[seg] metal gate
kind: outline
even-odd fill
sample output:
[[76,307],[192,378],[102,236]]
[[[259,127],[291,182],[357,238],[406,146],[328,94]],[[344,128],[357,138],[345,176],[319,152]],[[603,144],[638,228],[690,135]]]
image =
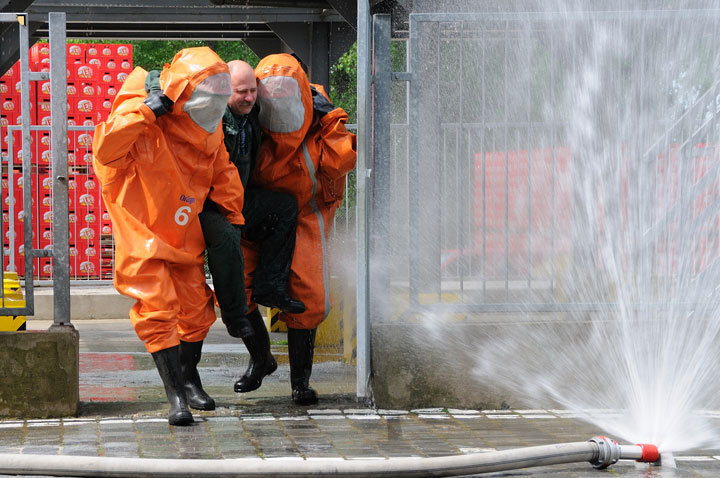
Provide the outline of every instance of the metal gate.
[[[19,32],[20,70],[20,89],[21,97],[20,112],[21,148],[30,154],[24,154],[20,164],[16,164],[15,154],[3,159],[2,169],[8,176],[8,217],[14,217],[16,200],[13,196],[14,173],[19,168],[25,186],[32,184],[31,112],[30,85],[31,81],[50,80],[50,97],[51,113],[50,140],[52,185],[53,197],[52,202],[53,216],[52,225],[53,249],[33,249],[33,200],[30,187],[24,187],[20,204],[24,214],[23,223],[24,285],[25,307],[13,307],[5,301],[8,291],[4,291],[0,312],[1,316],[29,316],[34,314],[34,277],[33,268],[36,258],[52,256],[54,273],[53,288],[53,299],[54,325],[70,325],[69,266],[68,181],[67,146],[68,139],[66,73],[66,17],[64,12],[48,14],[50,53],[50,72],[30,72],[28,15],[24,13],[0,13],[0,22],[17,23]],[[3,262],[5,255],[15,253],[15,237],[11,232],[8,236],[9,248],[2,248]],[[0,224],[0,236],[6,237],[6,227],[3,220]],[[0,279],[5,283],[5,267],[0,270]],[[0,188],[0,197],[5,197]]]
[[[373,54],[372,71],[359,62],[359,86],[360,159],[358,165],[358,364],[367,359],[362,349],[370,321],[410,320],[420,314],[469,317],[480,313],[584,312],[622,307],[693,308],[699,297],[714,297],[720,252],[720,129],[720,61],[713,46],[720,30],[719,10],[635,11],[619,12],[504,13],[481,14],[411,14],[407,55],[408,72],[390,73],[390,18],[374,16],[372,42],[364,48],[362,24],[358,23],[359,53]],[[362,396],[368,373],[358,365],[358,394]],[[368,110],[368,135],[362,135],[363,108]]]

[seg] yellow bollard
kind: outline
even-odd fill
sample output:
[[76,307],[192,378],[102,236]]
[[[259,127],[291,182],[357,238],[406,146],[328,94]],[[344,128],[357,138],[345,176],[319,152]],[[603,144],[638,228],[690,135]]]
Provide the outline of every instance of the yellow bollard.
[[[16,272],[8,271],[4,271],[3,293],[0,299],[0,307],[11,308],[24,308],[26,303],[22,293],[18,276]],[[0,331],[17,331],[26,329],[26,316],[0,316]]]

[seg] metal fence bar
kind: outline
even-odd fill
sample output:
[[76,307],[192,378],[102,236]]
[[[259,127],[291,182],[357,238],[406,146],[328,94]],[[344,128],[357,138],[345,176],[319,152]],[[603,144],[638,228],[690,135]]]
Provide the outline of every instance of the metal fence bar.
[[[508,129],[507,126],[503,129],[503,147],[505,162],[505,174],[504,178],[505,184],[505,231],[505,299],[509,299],[509,204],[509,176]],[[503,67],[503,96],[504,110],[503,114],[505,123],[508,122],[508,62],[508,30],[509,26],[506,19],[503,43],[504,54]]]
[[66,325],[70,323],[69,247],[69,208],[68,185],[68,163],[67,159],[68,143],[67,110],[66,65],[66,12],[50,12],[49,17],[51,110],[51,140],[53,208],[53,306],[55,325]]
[[[409,138],[408,161],[408,187],[409,201],[408,208],[409,236],[408,240],[410,253],[409,262],[409,278],[410,282],[409,293],[410,304],[418,304],[419,291],[418,279],[420,275],[416,258],[419,245],[419,228],[414,224],[420,214],[418,201],[411,198],[418,198],[420,193],[418,168],[416,164],[419,156],[418,138],[420,126],[420,119],[418,114],[412,114],[419,110],[419,99],[421,86],[419,81],[411,81],[409,85],[410,90],[408,107],[410,112],[409,122],[410,126],[408,133]],[[410,53],[408,57],[408,70],[411,75],[419,75],[420,71],[419,45],[420,37],[418,30],[419,25],[415,16],[410,14],[409,43]]]
[[508,22],[512,21],[525,23],[538,22],[619,20],[617,19],[638,20],[666,20],[689,19],[694,20],[698,18],[720,18],[720,8],[701,8],[700,9],[636,10],[608,11],[573,11],[553,12],[505,12],[467,13],[414,13],[410,15],[417,22],[467,22],[472,23],[495,22]]
[[[516,45],[516,39],[520,39],[519,47],[526,46],[526,59],[530,64],[532,38],[522,34],[526,22],[540,21],[558,23],[558,17],[552,13],[529,14],[503,13],[493,14],[410,14],[410,36],[408,60],[411,72],[419,74],[422,63],[429,60],[419,55],[424,50],[418,49],[419,44],[430,45],[436,55],[440,50],[432,42],[437,30],[437,39],[477,37],[482,45],[478,54],[482,54],[482,73],[478,79],[480,83],[482,116],[476,123],[465,122],[463,107],[465,103],[461,101],[455,115],[459,120],[441,121],[439,126],[443,134],[439,144],[445,146],[444,150],[439,152],[437,166],[442,168],[441,180],[445,188],[452,187],[457,188],[456,195],[446,189],[440,192],[443,207],[439,221],[443,228],[440,248],[444,254],[448,251],[457,251],[459,261],[446,265],[442,273],[443,289],[447,282],[455,277],[462,303],[468,303],[473,285],[468,288],[468,279],[474,276],[482,280],[482,304],[497,308],[497,304],[485,304],[489,299],[488,281],[504,280],[505,303],[511,296],[511,289],[517,288],[518,273],[523,274],[524,290],[532,291],[537,281],[545,288],[544,271],[539,278],[534,261],[533,248],[541,244],[548,244],[549,251],[543,250],[549,274],[549,291],[554,291],[559,284],[558,258],[568,246],[580,254],[578,247],[573,247],[572,239],[564,237],[568,231],[557,230],[567,221],[558,221],[560,213],[575,218],[581,212],[573,202],[574,216],[557,211],[557,207],[565,208],[564,199],[570,190],[564,185],[565,175],[569,172],[576,181],[579,173],[578,162],[589,158],[580,158],[577,153],[572,157],[567,157],[565,152],[558,150],[557,146],[562,137],[562,128],[567,126],[566,120],[559,120],[556,93],[558,86],[557,72],[566,66],[558,60],[556,39],[551,35],[539,45],[546,48],[549,42],[549,83],[550,117],[548,121],[534,121],[531,96],[508,101],[513,82],[509,62],[511,51]],[[647,175],[658,176],[657,163],[669,161],[670,154],[675,149],[668,144],[677,140],[668,134],[667,121],[659,120],[653,123],[641,124],[643,134],[641,140],[634,143],[635,148],[614,150],[610,152],[623,160],[623,165],[616,178],[620,183],[597,187],[598,198],[616,196],[620,206],[633,223],[639,221],[643,228],[651,224],[655,236],[652,240],[659,244],[660,234],[667,232],[661,230],[662,221],[630,204],[624,194],[629,193],[631,197],[645,192],[642,183],[654,182]],[[613,28],[629,29],[640,25],[643,34],[639,51],[633,54],[634,64],[643,64],[648,61],[650,36],[655,30],[649,22],[659,19],[696,18],[699,14],[720,20],[720,9],[704,9],[691,11],[579,12],[561,17],[560,23],[568,21],[593,21],[610,20]],[[680,152],[683,170],[680,174],[683,199],[670,204],[666,209],[664,224],[669,224],[688,210],[694,197],[711,181],[712,172],[697,184],[690,184],[691,171],[687,164],[692,151],[681,148]],[[451,156],[454,149],[456,156],[466,156],[472,174],[472,157],[476,157],[475,188],[468,191],[475,194],[475,212],[478,220],[475,231],[470,227],[467,232],[461,225],[468,217],[463,215],[469,205],[472,214],[472,196],[458,194],[464,191],[460,177],[451,178],[453,174],[462,175],[465,162]],[[410,115],[409,158],[411,162],[418,158],[417,141],[412,138],[421,135],[419,117],[423,117],[420,107],[428,108],[429,102],[424,104],[413,99],[418,99],[417,90],[411,90],[408,111]],[[534,195],[533,177],[541,174],[548,176],[549,229],[535,230],[535,214],[542,214],[547,205]],[[487,69],[486,62],[497,60],[505,63],[503,72],[496,71],[497,82],[503,81],[503,88],[497,90],[499,119],[489,117],[493,112],[486,111],[489,93],[485,87],[495,80]],[[659,154],[663,152],[655,149],[640,166],[627,156],[638,157],[638,148],[647,146],[641,141],[651,132],[661,128],[665,131],[658,140],[665,144],[664,159]],[[515,159],[522,174],[527,174],[525,189],[522,182],[518,183],[520,193],[527,195],[525,218],[518,223],[510,186],[516,182]],[[706,227],[705,223],[717,206],[713,202],[706,210],[688,222],[687,227],[680,227],[682,240]],[[489,219],[488,194],[499,194],[504,181],[504,197],[497,196],[498,200],[504,200],[504,231],[489,231],[488,227],[501,228],[502,216]],[[416,176],[415,168],[411,166],[408,175],[410,199],[408,203],[411,225],[419,194],[427,195],[427,190],[418,191],[417,186],[424,184]],[[644,89],[648,84],[646,74],[641,72],[636,88],[629,92],[633,97],[633,106],[647,107],[652,100]],[[610,238],[593,222],[573,221],[574,226],[582,228],[573,237],[584,237],[588,232],[594,235],[597,244],[602,244]],[[709,131],[716,127],[717,121],[713,118],[702,127],[684,133],[683,142],[701,140],[710,141],[707,137]],[[409,255],[411,262],[409,281],[411,304],[418,305],[416,296],[418,291],[424,292],[414,276],[418,271],[413,269],[412,256],[415,252],[412,231]],[[546,156],[546,173],[535,159],[532,146],[536,136],[548,137]],[[717,96],[714,85],[690,109],[687,114],[699,113],[709,106],[712,96]],[[473,233],[482,257],[479,274],[472,268],[473,254],[464,247],[473,241]],[[465,81],[463,56],[465,52],[463,43],[460,53],[460,96],[464,98],[470,89]],[[518,121],[517,115],[509,115],[510,106],[521,106],[525,111],[519,116],[525,120]],[[481,140],[479,147],[473,146],[468,138],[479,129]],[[660,255],[667,254],[671,249],[672,234],[668,234],[664,251],[656,247]],[[527,249],[527,258],[511,256],[518,247]],[[501,168],[504,159],[504,178],[489,169],[496,165]],[[577,57],[572,57],[568,68],[578,74]],[[487,151],[502,152],[502,157],[492,157],[492,162],[488,162]],[[635,181],[629,190],[625,191],[623,184],[627,181]],[[548,297],[550,303],[555,303],[558,299],[555,293]],[[436,70],[440,66],[431,65],[428,70],[428,82],[431,77],[430,69]],[[545,304],[524,304],[525,307],[545,307]],[[509,144],[516,145],[517,153],[509,151]],[[499,283],[493,285],[499,294],[503,289]],[[504,238],[504,253],[497,250]],[[645,249],[652,244],[642,243],[637,246]],[[593,254],[592,244],[584,253]],[[442,22],[457,22],[461,25],[447,25]],[[657,177],[653,191],[660,187]],[[520,153],[524,146],[527,150],[525,157]],[[486,29],[482,24],[496,22]],[[544,25],[539,25],[542,32],[548,28]],[[440,34],[450,30],[450,36]],[[583,199],[573,195],[573,201]],[[500,263],[503,259],[505,263],[503,271]],[[432,241],[433,230],[427,240]],[[521,237],[522,233],[528,233],[526,238]],[[642,258],[648,264],[652,263],[646,258]],[[525,141],[521,137],[522,133],[526,134]],[[667,268],[671,261],[665,260]],[[587,40],[587,34],[580,35]],[[458,131],[465,132],[458,137]],[[514,140],[508,136],[514,133]],[[451,144],[453,137],[457,144]],[[449,130],[456,132],[454,137]],[[584,258],[579,255],[575,259]]]
[[357,388],[356,395],[361,398],[369,398],[370,394],[369,378],[371,370],[370,365],[369,292],[369,250],[368,246],[369,202],[369,183],[367,173],[370,162],[371,148],[371,59],[372,33],[369,0],[357,0],[357,48],[358,62],[357,115],[358,125],[356,190],[357,198],[356,206],[357,236],[357,362],[356,372]]
[[481,39],[482,53],[481,95],[482,101],[481,107],[482,113],[481,133],[480,140],[481,170],[481,186],[482,208],[482,262],[481,266],[482,288],[482,302],[487,301],[487,202],[486,179],[486,136],[487,126],[485,122],[486,116],[486,103],[487,99],[486,94],[486,57],[487,41],[484,34]]
[[[424,314],[434,314],[439,317],[448,314],[513,313],[569,313],[611,311],[620,310],[621,306],[617,303],[611,302],[577,303],[496,303],[474,304],[439,304],[417,305],[408,310],[407,315]],[[642,303],[622,304],[622,309],[634,310],[664,311],[669,310],[686,312],[696,310],[709,310],[710,307],[717,308],[720,304],[714,303],[702,303],[688,302],[688,303],[668,301],[661,303]]]
[[[31,162],[30,107],[30,85],[29,46],[29,28],[26,20],[19,25],[19,39],[21,86],[22,136],[22,147],[24,153],[22,159],[22,171],[24,184],[31,184]],[[33,236],[32,219],[32,194],[24,187],[23,192],[23,204],[24,218],[23,224],[24,228],[25,288],[25,296],[26,306],[23,315],[34,315],[33,255],[32,240]],[[30,280],[27,280],[29,270]],[[20,311],[15,312],[20,316]],[[11,155],[10,160],[14,162]]]
[[391,187],[391,171],[390,152],[391,130],[385,126],[391,123],[390,101],[391,67],[390,55],[391,51],[391,20],[388,14],[375,14],[372,18],[373,36],[373,131],[373,156],[371,180],[372,199],[371,204],[371,228],[369,245],[371,249],[369,279],[370,289],[369,318],[371,322],[382,318],[386,312],[385,307],[390,301],[390,271],[384,266],[390,262],[390,210],[392,194]]

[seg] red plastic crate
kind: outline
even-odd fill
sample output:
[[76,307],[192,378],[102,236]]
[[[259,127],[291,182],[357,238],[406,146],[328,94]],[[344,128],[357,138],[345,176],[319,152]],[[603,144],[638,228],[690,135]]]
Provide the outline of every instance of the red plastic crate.
[[48,43],[35,43],[30,49],[29,56],[30,62],[38,63],[45,59],[49,59],[50,55],[50,47]]
[[76,97],[71,101],[69,102],[68,111],[68,115],[76,120],[81,117],[83,118],[87,116],[92,115],[97,112],[96,99]]
[[[3,94],[0,98],[0,105],[4,116],[5,115],[14,114],[15,118],[21,111],[20,96],[13,92],[11,93]],[[15,123],[13,120],[13,124]]]
[[54,219],[53,216],[53,212],[51,208],[39,207],[39,213],[38,220],[40,224],[44,225],[48,225],[52,224]]
[[76,151],[74,165],[92,165],[92,151],[81,150],[77,153]]
[[87,44],[67,44],[66,55],[68,63],[74,63],[76,62],[81,63],[85,63],[85,55]]
[[86,260],[80,262],[77,267],[76,276],[80,277],[81,276],[89,278],[95,278],[99,277],[100,269],[100,258],[96,256],[92,258],[86,258]]
[[[14,264],[15,270],[21,278],[24,276],[24,257],[16,254]],[[10,263],[11,257],[8,248],[4,256],[3,261],[4,259],[4,264],[5,270],[10,270]]]
[[[97,179],[94,174],[90,174],[83,177],[82,180],[82,185],[88,193],[94,194],[97,200],[99,197],[99,183]],[[96,206],[99,205],[96,201]]]
[[81,243],[81,241],[86,241],[87,245],[99,243],[99,231],[96,224],[89,225],[80,223],[77,229],[77,243]]
[[124,83],[127,78],[129,73],[125,71],[119,71],[115,76],[115,81],[120,84]]
[[97,58],[92,58],[88,60],[87,59],[87,64],[94,66],[100,69],[104,68],[103,67],[103,63],[100,58],[99,58],[95,57]]
[[[73,211],[71,211],[70,210],[68,220],[70,229],[71,228],[76,228],[77,223],[78,221],[77,217],[77,213]],[[78,235],[74,236],[77,237],[77,236]]]
[[96,65],[90,64],[74,64],[68,66],[71,76],[68,78],[75,81],[90,82],[94,82],[100,80],[100,69]]
[[102,45],[94,44],[86,44],[86,48],[85,53],[86,62],[94,58],[98,58],[99,60],[100,54],[100,48],[98,48]]
[[84,150],[90,150],[92,146],[93,138],[93,132],[89,131],[79,131],[76,140],[76,145],[77,149]]
[[89,192],[87,191],[82,194],[78,194],[77,200],[78,208],[82,211],[92,210],[94,212],[98,210],[99,204],[99,200],[96,192]]
[[81,230],[85,227],[93,228],[97,233],[96,238],[101,234],[101,230],[99,222],[99,215],[94,211],[86,211],[85,214],[78,218],[82,227]]
[[[83,115],[79,114],[74,118],[77,126],[95,126],[95,119],[96,115],[90,114]],[[87,132],[86,130],[82,132]]]
[[83,251],[78,251],[88,260],[98,261],[97,262],[99,266],[99,258],[101,257],[101,253],[100,248],[96,245],[89,245]]
[[48,258],[44,257],[39,259],[39,265],[37,271],[38,274],[41,279],[48,279],[53,276],[53,272],[52,257]]
[[52,203],[52,195],[48,193],[42,193],[38,199],[38,204],[44,207],[45,208],[52,209],[53,204]]
[[0,79],[5,80],[3,81],[13,79],[17,77],[19,77],[19,61],[18,61],[0,76]]
[[100,98],[99,97],[99,102],[98,106],[101,111],[106,111],[109,113],[112,107],[114,101],[114,97],[105,96]]
[[52,190],[52,184],[53,178],[47,173],[38,173],[38,190],[39,190],[38,194],[43,194],[45,193],[50,194]]

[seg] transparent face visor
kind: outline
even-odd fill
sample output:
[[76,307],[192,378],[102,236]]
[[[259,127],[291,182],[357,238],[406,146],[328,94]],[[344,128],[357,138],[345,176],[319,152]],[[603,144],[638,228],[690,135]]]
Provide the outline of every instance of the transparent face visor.
[[190,99],[185,103],[183,109],[195,123],[209,133],[213,133],[217,128],[221,121],[229,98],[232,92],[231,88],[230,75],[227,73],[218,73],[207,78],[195,87]]
[[298,131],[304,123],[305,109],[302,102],[299,85],[294,78],[283,76],[273,76],[262,79],[258,87],[258,102],[260,106],[259,119],[261,126],[272,132],[283,133]]

